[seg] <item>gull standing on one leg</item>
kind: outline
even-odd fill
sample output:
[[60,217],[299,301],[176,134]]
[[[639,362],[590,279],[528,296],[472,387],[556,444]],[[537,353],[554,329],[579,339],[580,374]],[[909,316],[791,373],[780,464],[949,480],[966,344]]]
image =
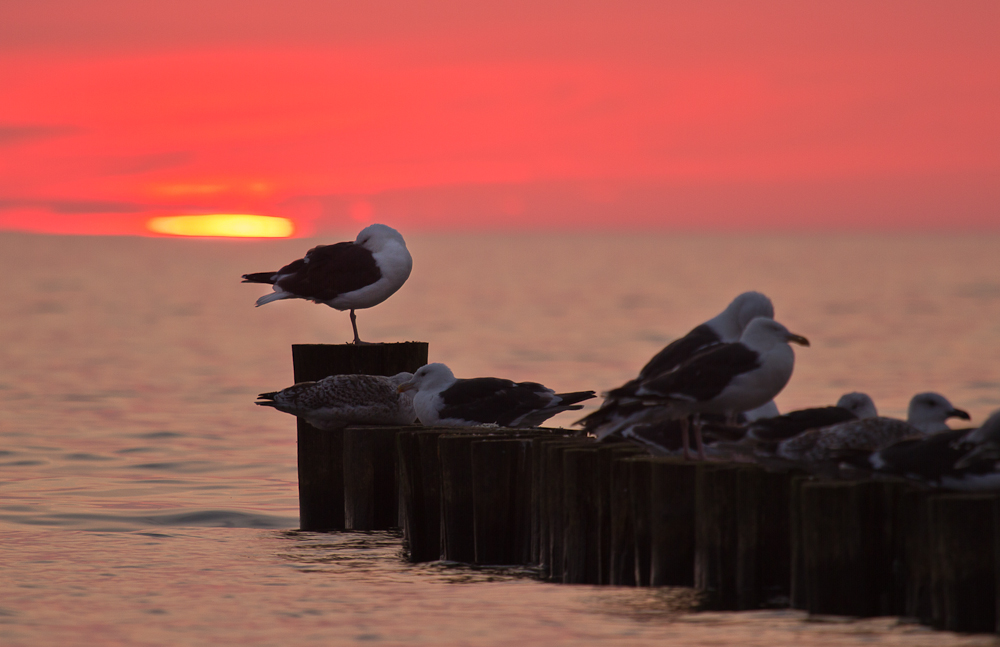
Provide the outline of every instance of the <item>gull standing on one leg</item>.
[[243,274],[243,282],[272,284],[274,292],[259,298],[256,307],[281,299],[300,298],[327,305],[338,310],[349,310],[354,336],[353,344],[362,344],[357,331],[355,310],[373,307],[381,303],[398,290],[409,277],[412,267],[412,259],[399,232],[383,224],[372,224],[361,231],[355,241],[318,246],[309,250],[304,257],[289,264],[276,271]]

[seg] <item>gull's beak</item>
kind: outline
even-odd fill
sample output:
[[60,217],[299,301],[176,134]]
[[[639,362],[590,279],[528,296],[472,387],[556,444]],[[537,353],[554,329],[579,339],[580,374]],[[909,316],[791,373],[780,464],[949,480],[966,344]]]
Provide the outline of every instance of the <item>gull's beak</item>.
[[786,341],[791,342],[807,347],[811,345],[807,338],[796,334],[789,333]]
[[408,381],[401,384],[397,387],[397,393],[402,393],[406,391],[416,389],[416,385],[413,381]]
[[958,418],[966,420],[970,420],[971,418],[970,414],[963,410],[955,408],[949,411],[947,417],[950,418]]

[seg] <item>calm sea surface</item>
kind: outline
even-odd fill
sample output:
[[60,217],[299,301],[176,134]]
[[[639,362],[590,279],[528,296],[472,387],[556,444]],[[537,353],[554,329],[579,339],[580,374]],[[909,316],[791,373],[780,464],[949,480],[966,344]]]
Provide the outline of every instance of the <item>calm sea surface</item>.
[[[993,637],[944,634],[889,619],[814,623],[798,612],[690,613],[685,590],[566,586],[537,582],[527,573],[481,570],[442,564],[410,565],[400,559],[401,539],[393,533],[298,533],[294,419],[253,405],[256,393],[291,385],[291,343],[341,343],[351,338],[348,314],[299,301],[252,307],[264,288],[239,283],[241,273],[275,269],[317,242],[78,238],[1,234],[0,257],[6,279],[0,324],[0,645],[296,645],[300,644],[553,645],[721,645],[994,644]],[[428,340],[432,361],[448,362],[459,376],[494,375],[541,382],[561,390],[608,389],[631,377],[658,348],[720,310],[740,291],[756,288],[774,299],[776,318],[814,343],[797,351],[796,375],[777,401],[782,410],[831,403],[848,390],[868,391],[884,415],[903,415],[911,394],[939,390],[980,422],[1000,405],[1000,236],[704,236],[658,235],[413,236],[408,242],[416,262],[409,282],[387,303],[358,314],[362,338],[371,341]],[[565,414],[552,422],[568,426],[576,417]]]

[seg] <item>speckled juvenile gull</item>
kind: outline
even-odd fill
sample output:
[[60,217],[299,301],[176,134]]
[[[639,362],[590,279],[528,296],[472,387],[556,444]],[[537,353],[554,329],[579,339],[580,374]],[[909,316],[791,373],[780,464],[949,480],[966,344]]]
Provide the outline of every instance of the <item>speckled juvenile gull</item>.
[[279,299],[300,298],[327,305],[341,311],[349,309],[355,344],[361,344],[357,329],[355,310],[372,307],[381,303],[398,290],[409,277],[412,267],[412,259],[399,232],[383,224],[372,224],[361,231],[354,242],[345,242],[314,247],[301,259],[296,260],[276,271],[245,274],[242,282],[272,284],[274,292],[259,298],[255,305],[260,306]]
[[397,390],[400,385],[412,378],[412,373],[403,372],[391,377],[363,375],[340,375],[330,376],[315,382],[302,382],[279,391],[259,394],[257,405],[269,406],[304,419],[317,429],[330,430],[355,425],[408,425],[414,422],[416,415],[413,405],[412,393],[401,393]]
[[457,379],[449,367],[440,363],[432,363],[418,369],[412,378],[399,386],[399,391],[415,390],[414,407],[421,424],[428,425],[460,426],[495,425],[509,427],[535,427],[562,411],[579,410],[583,406],[576,403],[595,397],[594,391],[589,391],[557,394],[553,390],[534,382],[517,383],[506,379],[490,377],[467,379]]
[[670,343],[655,355],[640,371],[638,376],[624,385],[605,394],[605,399],[600,408],[575,423],[582,426],[586,433],[602,438],[635,421],[628,419],[644,414],[642,406],[631,406],[636,400],[628,395],[643,381],[670,371],[711,345],[738,341],[748,323],[756,317],[773,318],[774,308],[769,298],[761,293],[750,291],[739,295],[720,313],[711,319],[697,326],[684,336]]
[[925,434],[948,428],[944,421],[951,417],[969,418],[967,413],[954,407],[941,395],[934,393],[920,393],[911,399],[907,421],[885,417],[874,417],[846,422],[818,429],[811,429],[780,443],[776,452],[778,456],[790,460],[808,462],[831,461],[862,452],[876,452],[902,440],[921,437]]

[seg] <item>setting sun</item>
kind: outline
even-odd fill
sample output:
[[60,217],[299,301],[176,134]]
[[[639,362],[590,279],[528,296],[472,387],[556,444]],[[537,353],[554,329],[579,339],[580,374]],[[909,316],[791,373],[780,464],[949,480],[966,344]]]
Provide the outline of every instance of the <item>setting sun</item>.
[[235,214],[217,214],[215,215],[194,215],[155,217],[147,221],[147,227],[150,231],[161,234],[185,236],[229,237],[254,237],[277,238],[289,237],[294,233],[294,227],[291,220],[281,217]]

